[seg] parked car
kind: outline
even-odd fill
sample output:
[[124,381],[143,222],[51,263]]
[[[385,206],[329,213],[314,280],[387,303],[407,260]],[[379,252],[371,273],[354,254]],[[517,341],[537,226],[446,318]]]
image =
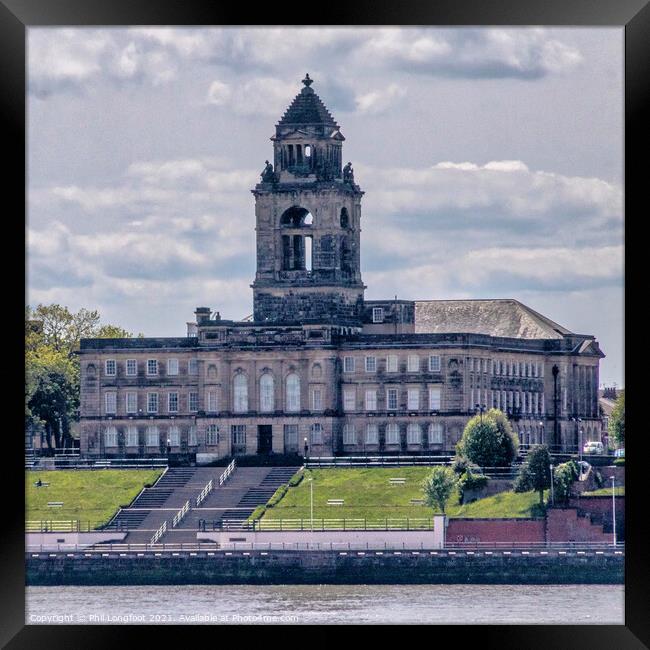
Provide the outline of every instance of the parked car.
[[604,454],[604,447],[601,441],[589,441],[584,445],[583,450],[583,454]]
[[624,448],[620,448],[615,450],[614,455],[617,458],[624,458],[625,456],[625,450]]

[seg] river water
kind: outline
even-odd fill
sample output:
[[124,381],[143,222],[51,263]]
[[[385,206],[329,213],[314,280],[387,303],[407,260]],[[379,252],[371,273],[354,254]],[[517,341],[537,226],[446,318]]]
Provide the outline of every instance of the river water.
[[624,624],[624,587],[619,585],[349,585],[211,586],[192,586],[26,587],[26,624],[379,624],[390,623],[415,624]]

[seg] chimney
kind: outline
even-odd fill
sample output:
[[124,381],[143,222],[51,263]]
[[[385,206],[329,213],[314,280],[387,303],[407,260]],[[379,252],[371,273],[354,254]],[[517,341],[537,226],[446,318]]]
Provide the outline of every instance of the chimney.
[[210,320],[210,316],[211,310],[209,307],[197,307],[195,311],[196,319],[197,324],[201,324]]

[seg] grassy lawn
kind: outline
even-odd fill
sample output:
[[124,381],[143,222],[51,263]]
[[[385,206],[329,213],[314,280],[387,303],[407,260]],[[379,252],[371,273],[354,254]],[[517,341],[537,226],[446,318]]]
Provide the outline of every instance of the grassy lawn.
[[[582,496],[612,496],[612,487],[604,487],[599,489],[582,493]],[[615,496],[625,496],[625,486],[619,486],[615,488]]]
[[[282,519],[310,519],[310,486],[309,477],[313,477],[314,519],[361,519],[374,520],[416,518],[430,518],[434,511],[426,506],[411,503],[411,500],[423,499],[421,484],[432,468],[424,467],[396,467],[392,468],[338,468],[307,470],[305,478],[297,487],[290,488],[285,496],[275,507],[267,509],[262,521]],[[465,505],[459,505],[456,490],[447,505],[447,514],[452,517],[528,517],[537,515],[538,494],[533,492],[517,494],[511,492],[499,494]],[[344,506],[327,505],[328,499],[344,499]],[[392,478],[406,478],[404,485],[393,485],[388,481]]]
[[[126,505],[140,492],[144,485],[153,483],[163,470],[118,470],[108,469],[106,470],[78,470],[32,471],[26,472],[26,520],[78,520],[100,524],[105,522],[116,512],[120,505]],[[48,502],[63,501],[63,507],[48,507]],[[36,487],[34,483],[40,479],[44,483],[49,483],[48,487]]]

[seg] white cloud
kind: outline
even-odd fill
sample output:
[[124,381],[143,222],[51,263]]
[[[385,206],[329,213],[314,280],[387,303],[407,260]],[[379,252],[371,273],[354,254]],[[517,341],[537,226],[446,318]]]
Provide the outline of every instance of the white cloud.
[[406,89],[396,84],[390,84],[386,89],[374,90],[364,94],[358,95],[355,99],[358,111],[363,114],[380,114],[393,107],[406,96]]

